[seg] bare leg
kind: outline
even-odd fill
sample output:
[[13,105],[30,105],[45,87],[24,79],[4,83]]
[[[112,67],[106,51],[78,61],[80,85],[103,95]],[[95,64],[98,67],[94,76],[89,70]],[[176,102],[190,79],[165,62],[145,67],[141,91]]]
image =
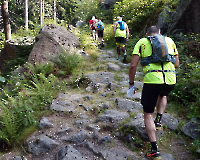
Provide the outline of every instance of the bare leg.
[[156,106],[157,110],[157,113],[162,114],[163,114],[164,111],[166,107],[167,103],[167,96],[160,96],[159,94]]
[[147,134],[149,138],[150,142],[155,142],[156,140],[156,130],[153,117],[153,113],[148,113],[144,112],[144,120],[145,126],[147,133]]
[[102,37],[99,37],[100,45],[102,42]]
[[117,49],[118,57],[120,57],[120,45],[117,45]]
[[96,30],[95,32],[95,37],[96,35],[95,40],[98,40],[98,34]]
[[95,40],[95,30],[92,30],[93,39]]

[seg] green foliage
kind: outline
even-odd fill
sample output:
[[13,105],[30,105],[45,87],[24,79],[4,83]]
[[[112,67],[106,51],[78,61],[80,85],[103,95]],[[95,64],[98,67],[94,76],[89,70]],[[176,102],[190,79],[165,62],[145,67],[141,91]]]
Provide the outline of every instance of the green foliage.
[[192,146],[191,151],[195,153],[197,154],[195,155],[199,155],[200,151],[200,138],[193,140],[192,144],[191,142]]
[[34,24],[34,29],[30,29],[26,30],[24,26],[22,26],[17,29],[15,29],[17,30],[13,32],[15,33],[12,33],[12,39],[18,39],[22,37],[33,37],[33,38],[37,36],[42,27],[38,26],[36,25],[38,24]]
[[5,34],[1,32],[0,33],[0,51],[4,48],[5,38]]
[[134,35],[131,35],[128,42],[127,43],[126,47],[127,55],[133,56],[132,55],[132,53],[135,46],[138,41],[139,41],[140,37],[139,38],[136,34],[132,34]]
[[62,89],[58,84],[58,78],[51,74],[47,77],[45,77],[45,75],[41,73],[33,76],[32,77],[33,80],[31,81],[32,85],[25,84],[26,90],[28,90],[24,93],[22,93],[24,96],[31,97],[31,102],[35,102],[33,104],[33,110],[41,110],[46,106],[47,106],[52,103],[53,97],[54,99],[60,89],[61,91]]
[[92,62],[96,62],[99,57],[99,53],[97,51],[91,50],[89,51],[91,51],[90,54],[90,61]]
[[115,39],[113,29],[113,24],[109,24],[105,25],[104,29],[105,27],[104,34],[104,40],[107,45],[107,48],[111,48],[115,47]]
[[16,97],[7,97],[9,98],[5,101],[4,99],[4,102],[0,102],[1,104],[1,114],[3,114],[4,115],[0,117],[1,129],[0,135],[0,139],[7,143],[7,144],[12,146],[16,144],[17,142],[18,144],[17,139],[23,129],[29,125],[36,123],[34,117],[32,113],[33,111],[26,102],[21,99],[19,99]]
[[88,52],[89,55],[90,53],[90,55],[95,52],[96,52],[98,48],[97,47],[94,43],[94,42],[91,32],[92,34],[92,30],[91,30],[85,26],[84,28],[80,28],[80,31],[76,32],[73,33],[78,37],[79,37],[81,45],[81,49],[82,47],[84,51]]
[[[200,91],[200,86],[199,82],[200,76],[199,74],[200,70],[200,64],[199,59],[196,58],[191,56],[188,56],[188,49],[186,43],[184,42],[189,40],[184,40],[186,41],[181,41],[177,42],[177,47],[179,52],[180,64],[179,69],[177,69],[177,83],[174,88],[171,95],[169,97],[171,101],[175,101],[181,104],[181,108],[185,107],[184,108],[185,113],[188,119],[190,119],[194,117],[196,118],[200,118]],[[180,107],[179,105],[176,107]]]
[[97,14],[99,10],[98,9],[98,5],[100,1],[98,0],[92,1],[94,0],[84,0],[78,1],[80,0],[75,0],[76,5],[75,6],[75,16],[74,14],[75,18],[76,18],[80,20],[87,21],[90,19],[91,19],[91,17],[95,15],[97,16],[96,12]]
[[[129,0],[124,0],[121,2],[116,2],[115,6],[114,4],[114,9],[113,13],[114,17],[120,16],[124,16],[124,18],[123,18],[127,23],[132,34],[133,33],[139,33],[147,24],[147,26],[154,25],[155,23],[156,17],[163,9],[170,9],[172,2],[171,0],[162,1],[160,0],[146,0],[141,2],[140,0],[133,0],[135,1]],[[177,4],[179,0],[175,0],[175,2],[173,2],[173,6]],[[167,4],[170,4],[168,8],[167,8]]]
[[25,73],[26,78],[29,79],[33,76],[31,75],[36,75],[41,73],[45,75],[45,76],[49,76],[50,74],[54,72],[54,64],[50,62],[48,63],[46,63],[42,62],[41,64],[35,63],[34,65],[30,63],[26,63],[25,68],[29,69],[27,70],[29,71]]
[[[78,55],[75,53],[68,53],[71,51],[65,51],[63,48],[62,52],[57,55],[56,58],[51,58],[51,61],[57,65],[60,70],[64,71],[64,75],[69,75],[73,73],[73,71],[77,69],[83,60],[83,58],[79,55]],[[61,73],[62,72],[58,73],[61,74]]]
[[[24,26],[24,22],[25,16],[24,11],[25,1],[13,0],[8,0],[9,4],[9,12],[11,19],[11,24],[14,31],[20,27],[20,26]],[[40,1],[34,0],[32,0],[31,3],[30,2],[28,6],[29,10],[29,28],[33,29],[33,24],[40,24]],[[53,1],[44,0],[45,5],[45,9],[44,16],[46,19],[53,19]],[[61,8],[59,7],[58,7],[59,9]]]
[[13,70],[16,69],[17,66],[25,64],[26,60],[27,61],[29,54],[30,54],[33,47],[33,45],[29,45],[25,46],[18,45],[17,48],[16,53],[16,57],[13,59],[6,61],[4,66],[1,71],[1,75],[6,78],[8,78],[7,74],[8,75],[10,75]]

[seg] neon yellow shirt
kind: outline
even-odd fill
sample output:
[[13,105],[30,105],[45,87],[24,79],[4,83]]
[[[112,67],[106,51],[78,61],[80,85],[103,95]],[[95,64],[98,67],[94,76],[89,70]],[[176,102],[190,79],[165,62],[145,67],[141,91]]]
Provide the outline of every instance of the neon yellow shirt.
[[[152,63],[148,65],[143,67],[143,71],[145,74],[144,80],[143,81],[144,83],[161,84],[165,83],[168,84],[175,84],[176,82],[176,73],[174,72],[163,72],[165,73],[159,72],[148,72],[147,74],[147,71],[156,70],[162,70],[162,68],[161,63]],[[137,42],[135,46],[132,54],[136,54],[140,56],[141,57],[147,57],[151,55],[152,53],[152,49],[150,41],[146,38],[142,38]],[[168,47],[168,51],[170,55],[178,55],[178,50],[177,52],[176,46],[174,42],[171,38],[167,37],[165,37],[166,42]],[[173,63],[169,62],[163,62],[163,70],[170,70],[175,71],[175,66]],[[141,48],[141,54],[140,51],[140,46]]]
[[127,25],[124,21],[125,25],[124,23],[125,27],[125,29],[124,30],[120,30],[120,25],[118,24],[116,28],[115,38],[116,37],[122,37],[126,38],[126,27]]

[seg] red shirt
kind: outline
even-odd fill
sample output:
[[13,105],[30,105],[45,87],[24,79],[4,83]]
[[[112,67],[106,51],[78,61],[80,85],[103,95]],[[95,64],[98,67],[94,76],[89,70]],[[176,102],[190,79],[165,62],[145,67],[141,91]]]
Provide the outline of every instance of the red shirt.
[[92,18],[89,22],[89,24],[95,25],[96,24],[98,20],[96,19],[92,20]]

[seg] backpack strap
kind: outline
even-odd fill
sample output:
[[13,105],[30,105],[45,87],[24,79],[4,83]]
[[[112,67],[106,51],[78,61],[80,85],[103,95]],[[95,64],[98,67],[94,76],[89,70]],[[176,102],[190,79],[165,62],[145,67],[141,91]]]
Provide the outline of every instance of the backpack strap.
[[173,70],[148,70],[147,73],[152,72],[158,72],[156,73],[161,72],[176,72]]

